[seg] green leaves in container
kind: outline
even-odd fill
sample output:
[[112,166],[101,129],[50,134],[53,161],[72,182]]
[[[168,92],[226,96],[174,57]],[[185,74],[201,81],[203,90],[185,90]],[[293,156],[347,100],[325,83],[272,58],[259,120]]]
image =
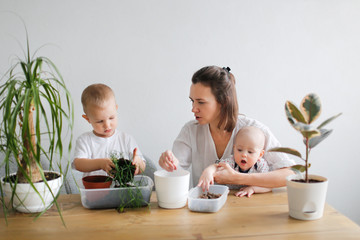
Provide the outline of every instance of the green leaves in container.
[[131,158],[130,154],[125,154],[122,153],[118,154],[112,154],[111,158],[115,166],[110,172],[115,182],[115,187],[125,187],[129,186],[130,183],[133,182],[135,170],[136,170],[136,166],[132,164]]

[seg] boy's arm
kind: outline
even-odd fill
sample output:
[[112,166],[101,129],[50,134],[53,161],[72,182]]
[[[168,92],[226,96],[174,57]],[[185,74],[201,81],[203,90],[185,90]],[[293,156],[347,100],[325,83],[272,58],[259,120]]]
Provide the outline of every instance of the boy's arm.
[[99,170],[101,169],[109,173],[111,169],[115,167],[114,164],[110,158],[86,159],[88,158],[75,158],[74,161],[74,165],[76,170],[83,172],[89,172]]
[[202,187],[202,190],[205,191],[205,190],[208,191],[210,185],[214,184],[214,174],[217,170],[217,164],[213,164],[209,166],[203,171],[203,172],[200,178],[197,186]]

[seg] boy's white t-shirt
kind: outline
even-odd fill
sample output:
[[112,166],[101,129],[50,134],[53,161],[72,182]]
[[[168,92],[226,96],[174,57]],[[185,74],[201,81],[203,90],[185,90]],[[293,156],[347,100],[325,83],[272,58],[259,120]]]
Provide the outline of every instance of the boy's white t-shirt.
[[180,168],[189,169],[190,165],[192,168],[192,185],[196,186],[201,175],[204,169],[218,160],[229,158],[233,155],[233,145],[234,137],[240,128],[247,126],[254,126],[260,128],[264,133],[265,137],[265,153],[263,157],[269,165],[270,171],[286,167],[294,166],[295,162],[286,155],[288,154],[273,152],[267,152],[266,150],[280,146],[279,142],[268,128],[263,124],[256,120],[243,116],[239,116],[237,122],[227,146],[221,159],[218,158],[216,151],[215,145],[212,138],[208,124],[201,125],[195,120],[193,120],[184,125],[173,145],[172,151],[179,161]]
[[[76,143],[75,149],[74,158],[86,158],[90,159],[103,158],[109,158],[111,153],[115,151],[117,152],[132,153],[135,147],[137,149],[137,155],[141,157],[145,161],[139,148],[134,138],[130,135],[115,129],[115,133],[110,137],[106,138],[99,137],[95,135],[92,131],[84,133],[77,138]],[[84,172],[83,176],[96,175],[107,175],[106,171],[100,170],[89,172]],[[72,168],[75,169],[74,163],[72,163]]]

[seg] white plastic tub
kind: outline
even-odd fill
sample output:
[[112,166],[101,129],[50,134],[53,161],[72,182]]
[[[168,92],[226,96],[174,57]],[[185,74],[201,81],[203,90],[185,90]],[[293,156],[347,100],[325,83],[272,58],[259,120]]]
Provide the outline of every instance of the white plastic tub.
[[173,209],[177,208],[181,208],[185,206],[187,201],[187,198],[189,190],[190,172],[188,171],[180,169],[172,172],[168,172],[165,170],[159,170],[154,173],[154,178],[157,197],[158,205],[163,208]]
[[188,207],[191,211],[200,212],[216,212],[222,208],[225,203],[227,199],[227,196],[229,192],[229,188],[227,186],[221,185],[211,185],[208,192],[216,194],[221,194],[221,197],[220,197],[216,199],[202,199],[198,197],[203,193],[202,188],[198,187],[193,188],[189,191],[188,198]]
[[150,201],[152,191],[154,184],[151,178],[147,176],[142,175],[138,175],[134,177],[134,181],[137,187],[122,188],[114,188],[92,189],[85,189],[81,181],[77,182],[79,183],[81,198],[82,205],[86,208],[91,209],[95,209],[116,208],[120,206],[131,207],[138,206],[132,200],[136,197],[141,200],[140,205],[145,207]]

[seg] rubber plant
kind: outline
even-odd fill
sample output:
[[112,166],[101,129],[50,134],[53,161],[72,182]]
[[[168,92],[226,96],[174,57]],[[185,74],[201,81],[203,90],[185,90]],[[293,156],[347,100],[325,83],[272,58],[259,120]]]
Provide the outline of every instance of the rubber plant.
[[323,128],[329,123],[341,115],[340,113],[326,120],[316,127],[313,125],[314,121],[318,119],[321,113],[322,107],[320,99],[318,95],[313,93],[310,93],[303,98],[299,108],[294,104],[290,101],[286,101],[285,106],[285,110],[286,116],[289,122],[294,129],[298,131],[302,135],[305,146],[305,157],[302,156],[300,152],[292,148],[282,147],[273,148],[268,151],[275,152],[281,152],[294,155],[300,158],[304,161],[304,165],[296,165],[291,168],[301,172],[305,172],[305,182],[308,183],[309,179],[308,169],[311,165],[309,162],[309,155],[312,149],[331,134],[332,130],[327,129]]
[[[7,196],[10,200],[10,204],[5,201],[4,188],[0,183],[1,200],[6,222],[8,212],[16,195],[15,190],[20,183],[28,183],[40,197],[39,193],[34,184],[43,181],[51,192],[46,175],[42,166],[42,162],[47,162],[49,170],[58,170],[65,179],[69,162],[69,157],[66,161],[66,167],[62,167],[62,160],[65,156],[65,151],[70,154],[72,138],[73,116],[73,103],[70,94],[60,73],[54,63],[47,57],[39,56],[31,55],[28,34],[25,26],[26,34],[26,47],[23,58],[16,57],[6,73],[0,80],[0,109],[2,116],[0,127],[1,139],[0,149],[2,157],[0,167],[4,168],[5,176],[1,178],[5,181],[10,181],[12,192],[11,196]],[[56,201],[57,197],[52,191],[51,193],[61,218],[64,223],[59,206]],[[11,176],[10,168],[14,163],[17,167],[16,177]]]

